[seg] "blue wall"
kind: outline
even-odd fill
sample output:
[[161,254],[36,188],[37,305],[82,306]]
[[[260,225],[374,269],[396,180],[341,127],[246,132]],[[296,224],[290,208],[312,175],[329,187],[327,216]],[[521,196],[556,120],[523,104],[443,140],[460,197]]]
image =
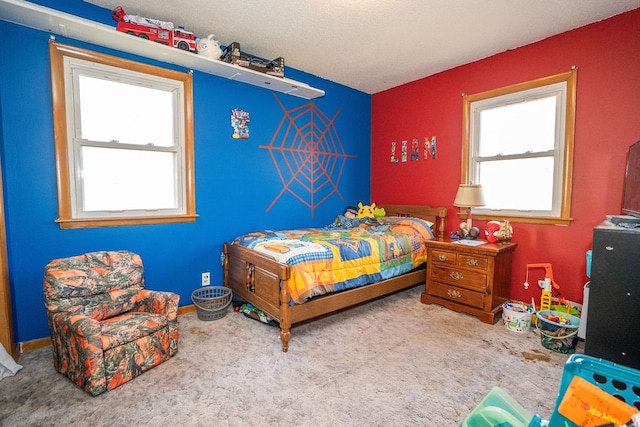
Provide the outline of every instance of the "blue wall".
[[[61,230],[54,221],[57,217],[57,200],[48,45],[49,34],[0,21],[0,33],[4,36],[0,48],[0,95],[2,162],[11,290],[16,342],[22,342],[49,336],[42,292],[43,268],[51,259],[97,250],[129,249],[140,254],[144,263],[148,288],[174,291],[181,295],[181,305],[191,304],[190,293],[199,286],[201,272],[210,271],[213,284],[221,284],[220,252],[222,243],[244,232],[259,228],[285,228],[326,225],[347,206],[360,201],[370,201],[370,96],[366,94],[291,68],[286,69],[286,76],[324,90],[326,96],[309,101],[194,71],[196,209],[199,217],[195,223]],[[283,187],[268,150],[260,147],[270,143],[284,115],[280,102],[287,110],[311,103],[330,118],[335,118],[335,130],[347,156],[340,177],[334,176],[331,181],[337,184],[337,192],[331,193],[326,187],[316,192],[316,197],[329,197],[323,202],[313,201],[314,210],[289,192],[278,197]],[[112,24],[109,11],[76,0],[63,2],[66,12]],[[233,108],[250,112],[250,140],[236,140],[231,137],[230,115]],[[172,66],[56,36],[58,42],[177,69]],[[297,187],[294,191],[308,199],[309,195]],[[53,8],[55,2],[41,0],[42,4]]]

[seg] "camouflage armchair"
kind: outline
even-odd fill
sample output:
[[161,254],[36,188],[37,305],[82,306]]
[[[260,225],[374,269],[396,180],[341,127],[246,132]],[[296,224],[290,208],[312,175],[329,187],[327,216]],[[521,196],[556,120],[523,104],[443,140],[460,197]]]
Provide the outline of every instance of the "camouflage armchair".
[[57,371],[94,396],[115,388],[167,360],[177,352],[178,342],[177,310],[180,296],[174,293],[145,290],[143,264],[139,255],[126,251],[109,252],[103,251],[53,260],[45,266],[44,290],[45,302],[51,334],[54,366]]

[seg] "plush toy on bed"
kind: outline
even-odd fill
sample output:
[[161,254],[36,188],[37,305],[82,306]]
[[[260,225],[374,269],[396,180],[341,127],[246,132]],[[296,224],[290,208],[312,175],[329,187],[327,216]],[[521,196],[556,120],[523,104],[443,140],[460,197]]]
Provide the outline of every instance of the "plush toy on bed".
[[380,207],[376,207],[375,209],[374,207],[374,217],[378,218],[387,216],[386,215],[386,212],[384,208]]
[[371,218],[375,217],[374,212],[375,212],[376,204],[375,202],[370,205],[364,205],[360,202],[358,202],[358,211],[356,217],[359,218]]
[[358,213],[358,209],[354,206],[348,206],[345,211],[344,216],[351,219],[356,218]]

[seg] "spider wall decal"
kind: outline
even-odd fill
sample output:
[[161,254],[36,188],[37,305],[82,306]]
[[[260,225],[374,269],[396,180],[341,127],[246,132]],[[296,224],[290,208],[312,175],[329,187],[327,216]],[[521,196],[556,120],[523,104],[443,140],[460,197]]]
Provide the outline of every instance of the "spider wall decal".
[[335,121],[340,111],[340,107],[331,119],[312,102],[287,110],[278,97],[274,95],[284,114],[269,144],[260,147],[268,150],[283,186],[281,190],[266,210],[267,213],[283,195],[288,193],[310,208],[312,218],[316,208],[336,193],[342,199],[339,188],[338,189],[347,158],[357,157],[345,153],[339,134],[335,127]]

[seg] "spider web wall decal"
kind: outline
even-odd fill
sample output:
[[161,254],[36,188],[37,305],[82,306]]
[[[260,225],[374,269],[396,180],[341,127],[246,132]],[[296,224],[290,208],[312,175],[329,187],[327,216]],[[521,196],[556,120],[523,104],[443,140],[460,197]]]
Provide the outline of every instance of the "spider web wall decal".
[[267,213],[283,195],[288,193],[310,208],[312,218],[315,209],[334,194],[342,198],[338,188],[347,158],[357,157],[345,153],[338,133],[335,127],[335,121],[341,109],[340,107],[331,119],[312,102],[287,110],[275,93],[274,95],[284,114],[269,144],[259,146],[268,150],[283,186],[281,190],[266,210]]

